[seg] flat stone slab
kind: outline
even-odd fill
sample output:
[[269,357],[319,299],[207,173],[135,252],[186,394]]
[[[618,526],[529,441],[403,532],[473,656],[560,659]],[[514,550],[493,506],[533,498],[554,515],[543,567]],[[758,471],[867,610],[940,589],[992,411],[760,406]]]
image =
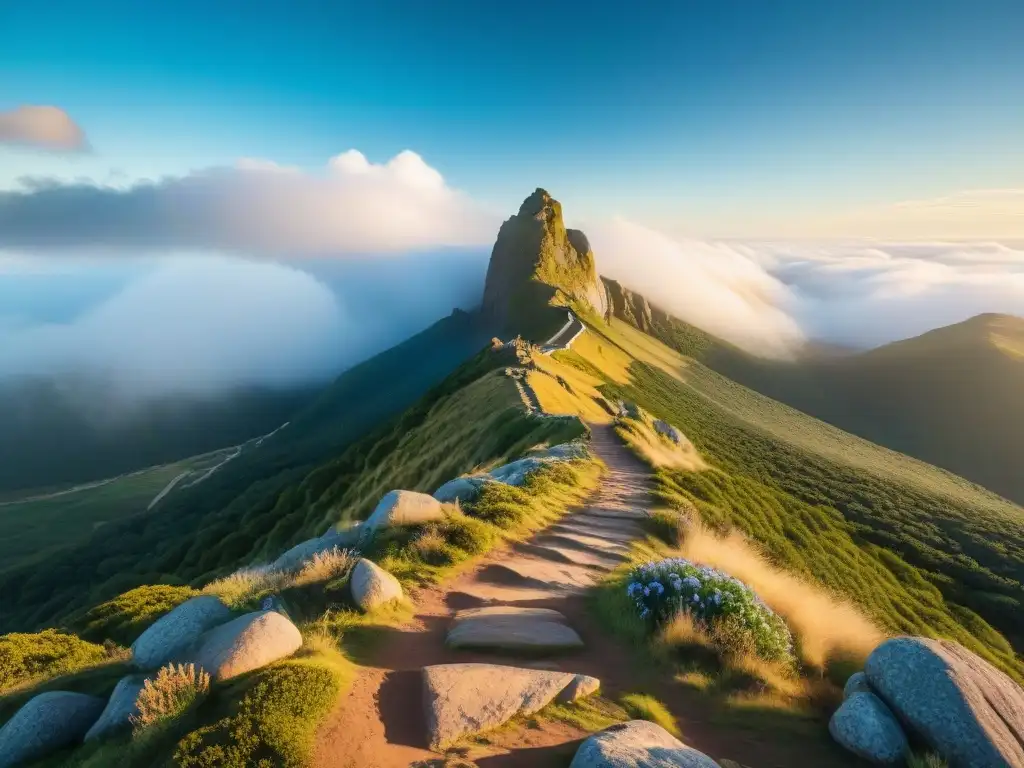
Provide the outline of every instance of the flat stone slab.
[[593,584],[597,577],[593,570],[584,567],[529,557],[515,557],[501,564],[488,567],[486,580],[511,586],[551,588],[570,593],[579,591]]
[[512,652],[555,652],[579,649],[585,645],[578,634],[565,623],[565,618],[559,612],[540,609],[495,608],[478,610],[474,615],[458,617],[448,633],[446,643],[450,649],[483,649]]
[[570,673],[487,664],[446,664],[424,668],[424,703],[430,747],[440,751],[463,738],[498,727],[517,715],[527,715],[537,712],[564,692],[574,700],[595,691],[600,685],[596,679]]
[[622,561],[622,556],[611,555],[604,551],[598,551],[573,547],[559,546],[556,542],[544,541],[538,539],[532,543],[524,542],[517,545],[518,550],[537,557],[559,562],[604,570],[610,570]]
[[586,739],[579,748],[569,768],[720,768],[719,764],[706,755],[684,744],[658,725],[644,720],[635,720],[615,725]]
[[499,605],[460,610],[454,616],[454,621],[458,622],[467,619],[490,617],[516,617],[526,619],[538,619],[565,623],[566,619],[562,613],[553,609]]
[[628,547],[624,542],[587,534],[579,533],[574,528],[554,528],[549,532],[541,534],[534,539],[534,543],[546,545],[550,543],[560,547],[569,547],[586,550],[594,550],[608,553],[610,555],[626,554]]

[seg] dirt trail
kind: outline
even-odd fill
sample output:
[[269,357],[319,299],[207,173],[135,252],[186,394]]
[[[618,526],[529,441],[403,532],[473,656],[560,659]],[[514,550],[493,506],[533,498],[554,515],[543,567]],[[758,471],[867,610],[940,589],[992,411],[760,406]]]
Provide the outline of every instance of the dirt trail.
[[[651,480],[648,469],[620,443],[609,426],[593,425],[592,449],[609,466],[600,488],[588,504],[524,542],[498,550],[447,583],[412,595],[417,611],[414,621],[401,628],[382,631],[359,661],[366,665],[318,734],[315,765],[327,768],[400,768],[444,765],[443,757],[428,750],[424,715],[421,668],[437,663],[478,662],[541,667],[596,676],[602,681],[602,692],[611,699],[625,692],[644,691],[663,700],[678,718],[686,743],[716,758],[727,757],[752,767],[809,764],[793,761],[792,745],[779,754],[779,736],[770,744],[763,743],[764,734],[749,734],[709,723],[707,700],[668,679],[596,624],[586,607],[584,592],[622,559],[630,541],[642,535],[639,520],[650,503]],[[486,604],[514,604],[557,609],[586,643],[582,651],[543,660],[448,649],[443,644],[454,612]],[[565,766],[585,732],[564,724],[544,724],[538,728],[523,728],[498,740],[492,754],[470,756],[480,768],[540,768],[546,765]],[[800,756],[825,765],[816,754]]]

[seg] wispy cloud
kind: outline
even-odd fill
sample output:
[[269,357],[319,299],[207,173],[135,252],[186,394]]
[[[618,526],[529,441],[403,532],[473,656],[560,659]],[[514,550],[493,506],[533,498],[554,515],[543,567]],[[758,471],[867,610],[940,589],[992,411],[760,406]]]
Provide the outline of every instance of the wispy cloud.
[[206,249],[270,257],[315,256],[409,251],[440,246],[469,246],[489,243],[500,220],[448,185],[441,174],[414,152],[404,151],[382,164],[370,163],[359,151],[351,150],[331,159],[320,173],[309,173],[256,158],[239,161],[234,167],[212,168],[124,188],[31,179],[18,190],[0,193],[0,246],[39,253],[72,249],[127,250],[131,252]]
[[57,152],[79,152],[88,150],[89,146],[84,132],[64,110],[54,106],[23,105],[10,110],[0,112],[0,144],[16,145]]

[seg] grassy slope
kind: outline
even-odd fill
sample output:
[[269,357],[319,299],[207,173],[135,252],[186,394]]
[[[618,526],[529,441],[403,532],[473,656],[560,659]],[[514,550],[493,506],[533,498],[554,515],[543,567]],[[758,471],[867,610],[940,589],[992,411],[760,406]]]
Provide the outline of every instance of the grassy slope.
[[[298,492],[303,479],[332,461],[335,469],[318,474],[319,491],[342,475],[360,472],[364,455],[394,424],[388,422],[432,387],[435,400],[446,393],[441,380],[484,345],[489,334],[466,315],[456,315],[345,373],[302,415],[263,445],[225,466],[197,487],[171,493],[154,513],[103,526],[81,542],[25,567],[15,568],[0,575],[0,631],[26,630],[53,624],[70,611],[105,600],[136,586],[160,582],[179,583],[205,579],[234,567],[275,542],[289,537],[293,530],[306,522],[306,497]],[[347,455],[348,464],[328,458]]]
[[[247,766],[262,758],[277,766],[306,766],[316,726],[351,680],[354,667],[345,654],[357,656],[379,628],[401,620],[402,612],[365,615],[346,607],[347,592],[344,580],[285,588],[280,595],[307,642],[300,655],[213,690],[210,699],[169,725],[137,738],[124,737],[64,753],[40,765],[96,768],[115,766]],[[538,444],[559,443],[582,435],[582,423],[527,416],[511,380],[504,376],[505,355],[487,351],[462,366],[437,393],[421,401],[372,440],[358,445],[359,470],[336,477],[337,485],[321,489],[321,503],[308,506],[310,524],[319,529],[325,520],[363,518],[383,491],[398,487],[430,488],[459,473],[511,458]],[[578,462],[545,470],[531,477],[523,488],[490,487],[470,509],[443,522],[402,529],[380,538],[369,553],[409,584],[429,582],[507,538],[518,538],[553,520],[593,488],[601,469],[596,462]],[[158,614],[188,596],[186,591],[151,587],[134,591],[85,613],[76,624],[93,637],[108,637],[127,644]],[[0,698],[0,723],[37,691],[57,688],[106,695],[125,670],[123,665],[109,662],[102,666],[48,681]],[[55,673],[82,664],[54,664]],[[82,645],[99,657],[103,648]],[[82,663],[103,661],[91,656]]]
[[133,473],[104,484],[79,490],[54,488],[38,493],[0,503],[0,572],[43,560],[62,548],[84,541],[102,526],[145,512],[151,501],[177,476],[187,471],[201,472],[210,460],[206,455]]
[[627,398],[680,427],[716,469],[700,473],[665,470],[658,474],[665,501],[697,509],[708,524],[738,527],[765,545],[775,562],[847,594],[888,629],[953,637],[1020,677],[1024,669],[1010,645],[990,623],[1020,642],[1024,571],[1023,509],[954,475],[859,439],[725,379],[696,361],[682,357],[624,323],[593,321],[592,329],[567,352],[553,356],[571,386],[585,396],[596,388],[611,398]]
[[985,315],[861,354],[792,363],[773,362],[753,357],[677,322],[673,328],[660,328],[660,334],[673,346],[697,357],[719,372],[758,391],[865,438],[953,471],[1017,502],[1024,502],[1024,478],[1015,460],[1024,447],[1024,341],[1024,319],[1001,315]]

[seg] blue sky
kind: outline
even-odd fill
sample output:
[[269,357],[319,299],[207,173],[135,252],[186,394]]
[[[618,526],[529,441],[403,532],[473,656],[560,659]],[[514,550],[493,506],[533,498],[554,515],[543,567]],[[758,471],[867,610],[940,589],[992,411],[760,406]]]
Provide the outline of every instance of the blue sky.
[[772,222],[783,222],[794,234],[827,232],[826,222],[855,210],[982,189],[1024,189],[1024,5],[1018,1],[711,2],[565,3],[505,6],[478,2],[204,2],[146,3],[99,0],[90,4],[9,2],[0,6],[0,111],[25,103],[62,107],[85,131],[94,152],[71,158],[0,147],[0,187],[26,174],[122,183],[257,157],[313,170],[344,149],[357,148],[376,163],[411,148],[442,173],[448,184],[499,210],[510,210],[536,185],[546,186],[583,216],[623,215],[681,233],[709,236],[771,235]]

